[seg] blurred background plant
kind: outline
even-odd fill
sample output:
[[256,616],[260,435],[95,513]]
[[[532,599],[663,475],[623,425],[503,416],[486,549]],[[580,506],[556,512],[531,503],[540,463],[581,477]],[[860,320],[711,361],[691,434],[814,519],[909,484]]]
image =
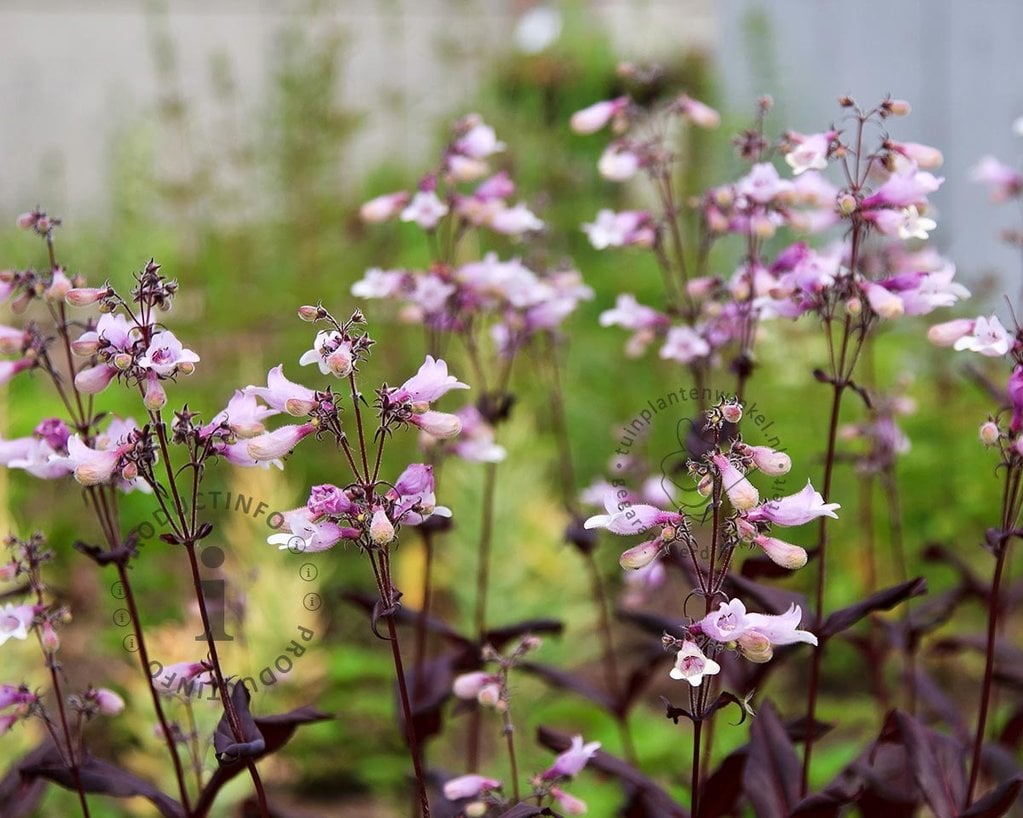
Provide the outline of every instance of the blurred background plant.
[[[1,200],[0,259],[11,268],[39,264],[38,247],[14,231],[14,215],[39,202],[65,218],[61,254],[72,270],[121,283],[151,256],[183,284],[176,321],[201,342],[204,365],[179,388],[204,405],[220,404],[227,383],[257,383],[270,365],[308,348],[308,328],[293,319],[295,307],[315,296],[340,312],[355,304],[349,288],[368,269],[423,265],[422,239],[409,224],[366,229],[358,219],[359,204],[378,194],[407,187],[423,151],[443,144],[451,118],[477,110],[507,143],[520,192],[549,226],[542,245],[551,262],[570,257],[597,295],[570,318],[566,411],[579,476],[605,473],[622,425],[685,380],[654,366],[632,366],[622,387],[620,337],[597,326],[625,281],[643,304],[661,298],[660,274],[646,254],[599,254],[578,227],[601,207],[636,205],[640,191],[604,182],[592,171],[604,143],[570,136],[571,113],[621,92],[616,66],[631,44],[618,29],[650,30],[651,9],[603,3],[598,23],[586,3],[514,9],[520,24],[504,48],[494,48],[493,21],[474,3],[451,1],[419,13],[456,21],[431,44],[409,34],[417,20],[394,3],[378,15],[362,12],[380,42],[402,43],[402,50],[380,60],[382,74],[424,72],[437,98],[410,98],[349,66],[370,39],[326,3],[259,17],[266,78],[255,97],[237,67],[257,45],[250,16],[241,13],[237,44],[200,54],[181,29],[177,5],[147,7],[145,62],[120,68],[153,76],[153,96],[144,107],[109,106],[107,162],[86,172],[99,175],[100,207],[71,207],[79,165],[48,160],[32,180],[32,201]],[[327,603],[315,616],[318,637],[287,679],[258,692],[265,713],[311,699],[341,718],[309,728],[284,755],[267,762],[267,784],[308,814],[393,815],[407,808],[406,758],[394,731],[389,660],[367,636],[362,613],[341,601],[344,589],[372,585],[359,561],[320,558],[315,585]],[[985,576],[990,567],[978,544],[997,504],[989,460],[972,431],[987,415],[990,397],[959,361],[927,345],[921,326],[898,324],[878,338],[871,361],[880,384],[914,373],[906,389],[918,411],[899,419],[912,450],[899,460],[901,539],[910,576],[926,575],[933,592],[951,586],[957,577],[948,566],[921,561],[926,544],[944,543]],[[503,559],[490,593],[522,618],[550,615],[553,596],[566,632],[543,643],[542,661],[600,676],[600,645],[590,603],[590,581],[574,553],[562,543],[563,515],[555,496],[558,446],[539,370],[526,358],[512,380],[521,403],[503,430],[502,492],[516,501],[498,505],[493,548]],[[93,669],[138,704],[146,693],[109,617],[118,606],[100,577],[70,551],[79,499],[64,488],[0,470],[0,531],[44,528],[57,556],[58,589],[79,613],[63,640],[80,676]],[[245,636],[230,646],[225,663],[258,674],[301,612],[303,581],[265,542],[266,524],[243,513],[219,512],[218,529],[229,559],[224,569]],[[810,326],[764,326],[755,400],[794,460],[819,464],[826,417],[805,411],[810,371],[827,353]],[[724,124],[716,133],[692,132],[681,174],[690,193],[740,173],[728,137],[747,117],[754,98],[726,98],[700,3],[692,3],[689,47],[662,53],[663,88],[682,88],[723,111]],[[435,609],[469,627],[473,591],[464,578],[474,564],[482,491],[476,467],[453,462],[445,466],[443,496],[457,520],[438,557]],[[877,730],[877,703],[859,692],[856,648],[836,642],[830,654],[819,716],[843,712],[842,725],[816,750],[814,788],[830,780]],[[543,769],[551,756],[531,739],[537,724],[555,724],[614,748],[618,739],[614,719],[523,674],[516,679],[524,768]],[[168,574],[164,544],[146,543],[135,581],[164,650],[200,631],[195,612],[177,607],[185,577]],[[686,744],[656,704],[656,691],[670,687],[666,671],[631,717],[643,769],[667,771],[672,794],[685,796]],[[301,504],[301,487],[323,480],[328,461],[309,450],[282,475],[222,469],[210,482],[279,510]],[[746,3],[747,16],[723,35],[724,47],[746,43],[768,79],[779,104],[773,131],[808,125],[784,120],[786,101],[795,97],[766,45],[775,32],[769,16]],[[158,738],[121,719],[94,740],[144,773],[164,777]],[[1,394],[0,437],[27,435],[49,395],[39,379],[18,378]],[[831,548],[835,577],[878,573],[878,586],[896,582],[903,570],[890,560],[869,566],[855,526],[835,526]],[[421,330],[392,321],[380,330],[396,338],[368,367],[376,373],[413,371],[422,359]],[[934,675],[971,704],[983,657],[932,658]],[[643,444],[653,462],[677,448],[675,415],[653,422]],[[611,815],[619,800],[619,785],[589,776],[585,796],[593,816]],[[853,505],[862,478],[851,468],[839,468],[831,498]],[[34,743],[28,730],[15,730],[0,743],[2,769]],[[418,588],[419,553],[413,547],[398,553],[403,588]],[[968,268],[964,276],[974,290],[971,317],[999,287]],[[73,814],[75,795],[52,789],[39,815]],[[616,550],[598,551],[599,566],[616,593],[623,591]],[[364,82],[376,89],[372,110],[354,110],[343,91]],[[93,815],[145,814],[142,806],[97,801]],[[714,750],[721,757],[745,740],[745,731],[722,729]],[[126,499],[126,519],[151,520],[153,509],[142,496]],[[835,607],[853,602],[860,583],[837,584],[829,593]],[[60,130],[38,138],[45,145],[70,144],[80,136]],[[863,523],[888,527],[888,509],[877,502]],[[726,274],[737,260],[712,257],[710,267]],[[460,771],[457,753],[430,761]],[[201,107],[189,90],[204,75]],[[42,686],[33,669],[8,669]],[[945,175],[965,177],[965,167],[948,164]],[[377,327],[392,315],[369,308]],[[964,610],[979,626],[980,608]],[[919,135],[943,148],[940,135]],[[814,110],[815,123],[834,108]],[[847,422],[864,420],[850,407]]]

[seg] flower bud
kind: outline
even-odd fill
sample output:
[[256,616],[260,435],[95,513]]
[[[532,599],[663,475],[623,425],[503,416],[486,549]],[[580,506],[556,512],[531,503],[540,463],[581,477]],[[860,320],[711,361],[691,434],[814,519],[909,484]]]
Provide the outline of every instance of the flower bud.
[[45,621],[42,626],[40,639],[43,647],[48,651],[52,652],[58,650],[60,645],[60,639],[52,625],[49,621]]
[[741,405],[737,402],[727,402],[721,405],[720,410],[722,415],[727,422],[734,424],[738,423],[742,420],[743,410]]
[[497,708],[501,702],[501,685],[496,682],[492,682],[483,686],[478,693],[476,697],[480,705]]
[[476,699],[484,686],[492,682],[494,678],[491,674],[481,671],[462,674],[455,678],[452,689],[455,696],[461,699],[467,700]]
[[54,271],[50,285],[46,289],[44,293],[45,299],[52,302],[63,301],[68,293],[72,288],[72,282],[60,268]]
[[100,713],[110,716],[115,716],[120,714],[124,710],[125,704],[123,699],[117,693],[105,688],[99,688],[94,691],[94,697]]
[[195,371],[194,363],[187,361],[183,361],[176,364],[176,372],[185,375],[190,375]]
[[736,641],[738,649],[743,656],[754,663],[765,663],[773,657],[773,648],[769,639],[765,636],[754,631],[749,631],[739,636]]
[[374,512],[371,522],[369,531],[371,539],[378,545],[385,545],[394,540],[395,534],[394,526],[388,518],[385,511],[381,508],[377,508]]
[[489,810],[489,805],[484,801],[472,801],[462,810],[467,818],[483,818]]
[[127,462],[121,470],[121,476],[123,480],[130,482],[134,480],[138,477],[138,468],[136,463],[132,462]]
[[851,297],[846,302],[845,306],[848,313],[853,317],[858,316],[862,313],[862,302],[860,298],[856,297]]
[[0,581],[9,581],[13,579],[17,576],[19,568],[18,563],[13,561],[0,566]]
[[759,536],[753,541],[761,547],[772,562],[787,569],[794,570],[805,566],[808,556],[805,549],[772,537]]
[[109,287],[97,288],[83,288],[70,289],[65,295],[65,300],[69,305],[79,307],[89,306],[97,302],[110,295],[111,291]]
[[884,106],[889,113],[895,116],[907,116],[911,111],[911,107],[909,101],[898,99],[887,100]]
[[353,363],[351,349],[347,344],[342,344],[338,349],[328,355],[326,359],[326,363],[332,374],[340,378],[347,377],[353,370]]
[[980,426],[979,435],[981,440],[986,446],[990,446],[997,442],[1000,432],[997,424],[993,421],[989,420]]
[[32,229],[36,224],[39,219],[39,214],[34,211],[20,214],[15,221],[18,228],[25,229]]
[[412,415],[409,421],[421,428],[422,430],[436,438],[444,439],[456,437],[461,431],[461,421],[457,415],[430,410],[422,413]]
[[844,193],[839,195],[836,201],[836,210],[843,216],[850,216],[857,208],[857,202],[856,197],[849,193]]
[[114,355],[112,362],[115,367],[119,370],[124,371],[130,368],[134,360],[133,356],[129,353],[125,352],[121,352]]
[[73,353],[77,355],[85,357],[96,353],[99,347],[99,337],[91,340],[84,340],[78,339],[71,342],[70,346]]
[[940,347],[951,347],[960,339],[973,333],[975,325],[975,321],[971,319],[955,319],[950,321],[931,326],[927,334],[928,340],[933,344]]
[[321,308],[309,305],[299,307],[298,314],[301,320],[308,322],[313,322],[320,318],[323,311]]
[[144,404],[147,409],[151,411],[158,411],[166,405],[167,401],[167,395],[158,377],[152,374],[147,379],[146,391],[144,397]]
[[772,476],[780,476],[789,472],[792,464],[789,455],[766,446],[752,446],[754,464],[765,474]]
[[635,570],[645,567],[655,560],[661,551],[661,543],[656,540],[652,540],[641,544],[627,550],[621,554],[619,562],[622,568]]

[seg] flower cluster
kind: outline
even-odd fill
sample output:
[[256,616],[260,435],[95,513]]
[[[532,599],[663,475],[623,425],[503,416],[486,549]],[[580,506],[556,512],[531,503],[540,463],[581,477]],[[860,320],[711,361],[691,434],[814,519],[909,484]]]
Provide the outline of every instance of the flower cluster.
[[[710,498],[713,514],[715,552],[705,566],[696,556],[703,549],[694,528],[694,519],[681,508],[670,510],[637,501],[625,488],[605,487],[602,493],[607,514],[594,515],[585,521],[585,528],[601,528],[625,537],[657,529],[656,536],[624,551],[619,562],[626,569],[648,570],[669,549],[678,548],[693,561],[693,574],[699,584],[698,593],[709,600],[724,593],[722,589],[733,552],[744,544],[757,546],[773,563],[788,569],[798,569],[808,562],[805,549],[771,535],[772,526],[795,527],[823,517],[837,517],[838,503],[827,503],[809,482],[796,494],[765,501],[748,477],[757,472],[770,476],[784,475],[792,468],[788,454],[770,447],[749,445],[737,434],[725,443],[719,436],[724,424],[741,422],[742,406],[732,398],[720,401],[706,413],[707,423],[718,442],[702,456],[687,463],[700,495]],[[773,655],[773,647],[799,641],[816,642],[814,635],[798,629],[803,612],[796,606],[780,616],[748,613],[740,600],[722,602],[720,610],[690,625],[684,641],[666,636],[666,645],[678,653],[672,677],[689,681],[694,687],[700,685],[704,676],[717,674],[721,666],[712,658],[722,647],[734,648],[752,662],[767,662]],[[724,514],[723,500],[727,498],[732,513]]]

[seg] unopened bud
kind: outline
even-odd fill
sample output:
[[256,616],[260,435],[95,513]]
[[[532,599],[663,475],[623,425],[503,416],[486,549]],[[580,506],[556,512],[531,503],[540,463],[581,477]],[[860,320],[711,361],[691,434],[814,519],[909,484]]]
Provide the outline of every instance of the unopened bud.
[[857,208],[857,198],[850,193],[844,193],[839,195],[836,201],[836,207],[839,213],[844,216],[850,216]]
[[122,351],[114,356],[112,362],[117,369],[124,371],[130,368],[134,360],[132,355]]
[[489,810],[489,805],[483,801],[474,801],[463,808],[463,812],[466,818],[483,818]]
[[374,512],[371,522],[369,531],[371,539],[378,545],[385,545],[394,540],[395,532],[393,525],[382,508],[378,508]]
[[160,381],[157,377],[150,377],[147,382],[147,386],[144,398],[144,406],[151,411],[158,411],[167,405],[167,395]]
[[96,303],[111,294],[110,287],[96,288],[83,288],[71,288],[65,295],[65,301],[70,305],[78,307],[88,306]]
[[16,223],[19,228],[24,229],[31,229],[35,226],[39,216],[36,212],[21,213],[17,218]]
[[124,709],[125,705],[124,701],[119,695],[108,689],[104,688],[100,688],[94,691],[94,697],[100,713],[110,716],[114,716],[120,714]]
[[997,424],[993,421],[989,420],[980,426],[979,435],[982,442],[987,446],[993,445],[998,440],[1000,432]]
[[195,369],[194,363],[186,361],[176,364],[176,372],[181,373],[179,374],[189,375],[193,373]]
[[340,378],[346,377],[353,371],[353,364],[351,350],[346,343],[327,356],[326,363],[331,372],[336,376]]
[[862,311],[862,302],[860,298],[856,297],[851,297],[846,302],[846,309],[849,314],[854,317],[860,315]]
[[321,308],[309,305],[304,305],[299,308],[298,315],[303,321],[312,322],[316,321],[321,317],[323,312]]
[[496,682],[492,682],[483,686],[479,691],[476,698],[480,705],[497,708],[501,699],[501,689],[500,684]]
[[741,405],[737,402],[728,402],[723,404],[720,408],[722,415],[727,422],[734,424],[738,423],[742,420],[743,410]]
[[627,550],[621,554],[619,563],[623,568],[636,570],[645,567],[654,561],[661,551],[661,543],[656,540],[642,543]]
[[895,116],[904,116],[909,114],[911,110],[909,101],[898,99],[887,100],[883,107],[891,114]]
[[52,625],[49,621],[45,621],[42,626],[40,639],[43,647],[48,651],[52,652],[58,650],[60,645],[60,639]]
[[121,477],[126,481],[130,482],[134,480],[138,477],[138,466],[133,462],[127,462],[121,470]]

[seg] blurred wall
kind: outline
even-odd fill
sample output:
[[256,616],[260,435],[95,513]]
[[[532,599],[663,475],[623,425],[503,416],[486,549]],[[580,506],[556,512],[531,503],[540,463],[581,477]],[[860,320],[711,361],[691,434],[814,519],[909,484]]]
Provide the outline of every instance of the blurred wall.
[[[435,144],[438,118],[463,113],[485,64],[506,49],[516,47],[516,23],[529,11],[544,4],[519,0],[338,0],[314,3],[304,0],[168,0],[160,4],[126,0],[1,0],[0,5],[0,209],[8,215],[42,200],[53,210],[89,208],[94,214],[110,207],[104,190],[113,135],[135,126],[153,109],[157,94],[172,91],[188,102],[195,134],[219,114],[211,87],[211,61],[230,68],[240,107],[256,106],[267,90],[269,62],[280,30],[295,23],[322,32],[334,32],[345,39],[344,66],[336,95],[346,107],[364,115],[354,141],[353,174],[383,158],[401,157],[416,163]],[[716,35],[712,0],[586,1],[587,15],[606,29],[615,47],[634,58],[654,58],[690,43],[709,47]],[[175,59],[172,88],[156,79],[160,40],[171,42]],[[184,157],[163,155],[160,160],[171,167]]]

